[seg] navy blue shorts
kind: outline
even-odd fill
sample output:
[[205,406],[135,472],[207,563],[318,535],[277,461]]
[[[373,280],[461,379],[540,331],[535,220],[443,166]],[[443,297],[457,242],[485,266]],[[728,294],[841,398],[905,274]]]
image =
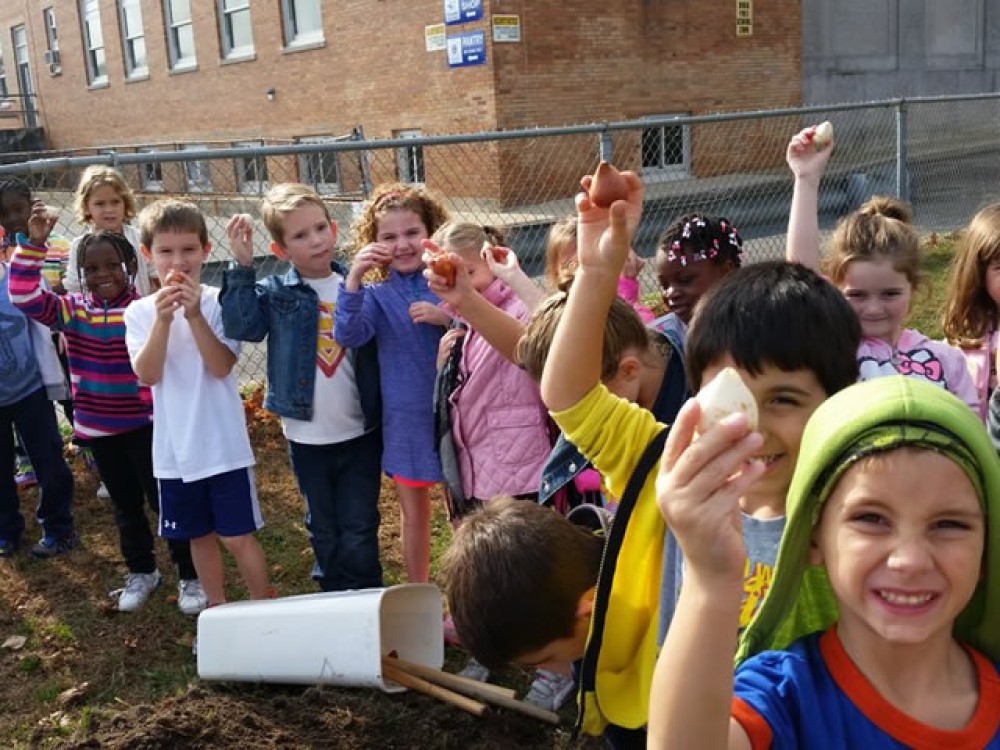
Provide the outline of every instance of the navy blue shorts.
[[224,537],[233,537],[255,532],[263,525],[252,468],[243,468],[191,482],[186,482],[180,479],[159,479],[160,511],[160,536],[171,539],[194,539],[214,533]]

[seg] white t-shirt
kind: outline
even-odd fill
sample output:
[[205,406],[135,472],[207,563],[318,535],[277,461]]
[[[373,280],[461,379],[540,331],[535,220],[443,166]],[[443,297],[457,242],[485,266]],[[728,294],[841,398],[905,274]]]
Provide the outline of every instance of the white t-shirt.
[[[152,389],[154,414],[153,429],[153,473],[159,479],[180,479],[191,482],[253,465],[255,461],[249,440],[244,412],[234,373],[220,379],[211,375],[206,368],[182,309],[178,309],[170,329],[162,378]],[[147,341],[155,318],[156,294],[133,302],[126,309],[124,317],[127,328],[126,341],[132,364]],[[240,343],[224,336],[217,288],[202,285],[201,308],[206,321],[220,341],[238,356]]]
[[364,419],[354,375],[353,365],[333,336],[334,316],[339,286],[343,277],[334,273],[324,279],[303,279],[319,296],[319,317],[315,384],[313,399],[313,419],[308,421],[282,417],[282,423],[285,436],[290,441],[314,445],[322,445],[347,441],[364,434]]

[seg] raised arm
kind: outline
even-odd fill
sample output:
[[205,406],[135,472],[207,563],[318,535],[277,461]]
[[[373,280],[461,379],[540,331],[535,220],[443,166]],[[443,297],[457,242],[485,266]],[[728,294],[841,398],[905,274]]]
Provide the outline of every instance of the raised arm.
[[692,442],[701,413],[694,398],[680,410],[666,444],[657,481],[657,502],[665,520],[676,536],[685,557],[684,580],[671,624],[656,664],[650,694],[648,748],[750,749],[750,743],[741,726],[731,718],[734,679],[733,656],[736,650],[746,550],[743,542],[739,498],[764,470],[760,461],[748,462],[764,441],[759,433],[750,432],[745,415],[731,415]]
[[586,176],[581,183],[585,190],[576,196],[578,216],[578,267],[570,288],[565,309],[556,330],[541,379],[541,395],[549,411],[563,411],[577,403],[599,382],[601,369],[602,339],[608,313],[617,292],[618,277],[629,252],[631,239],[641,217],[643,190],[641,179],[633,172],[623,172],[628,188],[627,199],[614,202],[610,208],[602,208],[593,204],[585,192],[589,187],[591,178]]
[[503,281],[521,301],[527,309],[529,313],[535,310],[546,296],[546,291],[524,272],[515,253],[509,248],[484,244],[481,254],[492,273]]
[[818,198],[820,183],[834,146],[833,141],[818,150],[812,141],[817,127],[811,126],[793,136],[786,151],[786,160],[794,176],[793,193],[789,216],[786,244],[786,257],[788,261],[800,263],[816,271],[820,272],[820,241],[818,219]]
[[269,327],[269,313],[265,292],[255,284],[256,273],[253,264],[252,236],[254,223],[248,214],[236,214],[227,222],[226,231],[230,254],[236,263],[236,267],[225,270],[219,297],[225,334],[232,339],[260,342],[267,336]]
[[26,315],[44,325],[57,330],[62,329],[70,319],[70,315],[66,299],[44,288],[41,284],[41,274],[47,251],[45,245],[20,244],[11,261],[9,280],[9,295],[12,303]]
[[[473,287],[461,256],[449,252],[448,259],[454,264],[456,271],[454,284],[449,284],[445,278],[436,274],[428,266],[423,272],[431,291],[455,310],[468,325],[505,358],[513,362],[515,349],[525,327],[523,323],[492,304]],[[423,245],[428,254],[439,258],[442,251],[432,240],[424,240]]]

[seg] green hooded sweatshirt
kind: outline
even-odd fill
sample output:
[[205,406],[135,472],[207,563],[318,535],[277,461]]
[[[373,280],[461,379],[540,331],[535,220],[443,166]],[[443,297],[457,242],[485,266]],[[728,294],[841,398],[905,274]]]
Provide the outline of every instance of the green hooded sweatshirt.
[[[756,615],[741,635],[736,664],[763,650],[781,649],[808,633],[829,628],[838,616],[824,568],[807,564],[811,536],[826,501],[843,472],[860,457],[908,446],[923,448],[940,452],[961,466],[977,489],[987,522],[983,574],[972,597],[954,624],[955,639],[982,652],[990,661],[1000,661],[1000,460],[982,423],[969,407],[940,387],[912,378],[894,375],[857,384],[832,396],[814,412],[805,430],[786,505],[787,523],[777,555],[771,586]],[[815,597],[825,587],[829,599]]]

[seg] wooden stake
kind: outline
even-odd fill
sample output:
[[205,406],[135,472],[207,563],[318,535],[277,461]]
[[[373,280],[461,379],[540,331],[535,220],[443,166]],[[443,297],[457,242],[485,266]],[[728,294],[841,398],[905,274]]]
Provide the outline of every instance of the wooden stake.
[[400,685],[422,693],[477,716],[481,716],[486,711],[486,705],[454,692],[438,685],[433,684],[421,678],[407,673],[395,667],[383,660],[382,668],[384,677]]
[[[388,676],[392,673],[401,673],[412,679],[425,683],[431,683],[433,687],[445,688],[431,682],[431,680],[442,680],[441,685],[447,681],[451,690],[445,690],[451,694],[455,691],[470,695],[482,701],[555,725],[560,724],[560,717],[555,713],[516,699],[506,694],[506,688],[499,691],[490,688],[496,686],[490,686],[484,689],[484,684],[470,679],[471,685],[467,685],[464,679],[460,682],[450,680],[453,675],[423,666],[425,679],[409,674],[393,664],[401,660],[390,657],[382,657],[383,672]],[[392,680],[407,687],[407,684],[390,676]],[[406,662],[408,667],[413,663]]]
[[389,663],[410,674],[423,678],[432,683],[475,697],[480,697],[487,692],[512,699],[516,699],[516,690],[478,681],[461,675],[454,674],[399,658],[389,657]]

